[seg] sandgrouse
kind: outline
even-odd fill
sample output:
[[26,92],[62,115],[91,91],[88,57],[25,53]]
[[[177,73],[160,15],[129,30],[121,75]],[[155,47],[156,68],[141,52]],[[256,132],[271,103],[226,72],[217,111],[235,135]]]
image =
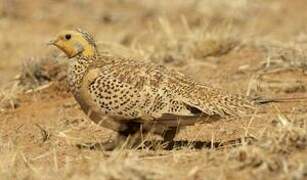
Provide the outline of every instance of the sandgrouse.
[[76,100],[80,104],[81,108],[93,122],[118,132],[118,138],[105,145],[107,149],[114,149],[119,143],[119,139],[123,140],[128,137],[134,136],[138,136],[142,133],[152,132],[161,135],[165,141],[171,142],[180,128],[184,126],[192,125],[203,119],[218,118],[222,118],[226,116],[240,116],[256,108],[257,102],[248,97],[236,94],[232,94],[205,84],[201,84],[182,74],[174,70],[170,70],[163,66],[144,62],[130,58],[126,58],[115,56],[111,54],[102,53],[97,46],[93,37],[90,33],[79,29],[72,31],[66,31],[60,32],[50,44],[54,45],[65,53],[69,59],[68,81],[70,89]]

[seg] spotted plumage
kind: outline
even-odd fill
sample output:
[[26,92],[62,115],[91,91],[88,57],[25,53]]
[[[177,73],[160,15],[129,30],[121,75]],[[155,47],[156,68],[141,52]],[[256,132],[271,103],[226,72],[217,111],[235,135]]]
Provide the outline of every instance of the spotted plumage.
[[139,127],[144,126],[143,130],[147,131],[154,126],[156,127],[155,132],[168,134],[168,137],[174,137],[174,135],[169,136],[169,132],[175,133],[174,129],[187,125],[192,125],[205,116],[211,118],[230,116],[240,116],[249,112],[255,108],[255,102],[244,96],[229,93],[219,89],[214,88],[206,84],[201,84],[182,74],[174,70],[170,70],[163,66],[144,62],[130,58],[125,58],[103,53],[98,49],[92,36],[88,33],[81,30],[75,31],[65,31],[60,33],[52,43],[66,53],[67,56],[72,59],[69,64],[68,80],[71,91],[83,110],[93,121],[118,132],[122,135],[130,135],[137,132]]

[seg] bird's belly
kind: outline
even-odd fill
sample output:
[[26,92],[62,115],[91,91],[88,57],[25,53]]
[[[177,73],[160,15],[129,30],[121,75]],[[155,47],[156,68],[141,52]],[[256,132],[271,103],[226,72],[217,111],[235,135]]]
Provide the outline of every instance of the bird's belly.
[[77,93],[73,93],[74,96],[76,100],[79,104],[82,110],[87,116],[91,120],[97,124],[102,126],[103,127],[116,131],[119,131],[126,127],[124,127],[124,123],[113,118],[113,117],[106,113],[103,113],[100,109],[94,108],[97,106],[93,106],[90,101],[89,103],[88,100],[88,99]]

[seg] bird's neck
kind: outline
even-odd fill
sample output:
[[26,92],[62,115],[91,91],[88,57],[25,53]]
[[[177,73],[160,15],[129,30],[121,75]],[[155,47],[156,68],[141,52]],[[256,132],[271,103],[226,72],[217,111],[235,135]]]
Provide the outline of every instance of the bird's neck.
[[96,54],[95,56],[88,57],[90,56],[83,56],[83,54],[79,54],[81,55],[77,55],[74,59],[70,60],[68,71],[68,82],[70,90],[74,93],[72,94],[78,93],[79,89],[80,89],[83,78],[87,71],[87,70],[92,62],[93,63],[96,59],[97,58]]
[[79,58],[95,59],[97,56],[98,54],[95,43],[94,45],[90,45],[86,46],[85,47],[81,54],[79,56],[78,54]]

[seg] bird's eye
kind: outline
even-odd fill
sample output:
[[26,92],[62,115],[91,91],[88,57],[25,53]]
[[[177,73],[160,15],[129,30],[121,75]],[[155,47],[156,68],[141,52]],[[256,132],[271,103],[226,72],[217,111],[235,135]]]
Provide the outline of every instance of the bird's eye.
[[67,40],[71,39],[71,34],[66,34],[65,37],[66,41]]

